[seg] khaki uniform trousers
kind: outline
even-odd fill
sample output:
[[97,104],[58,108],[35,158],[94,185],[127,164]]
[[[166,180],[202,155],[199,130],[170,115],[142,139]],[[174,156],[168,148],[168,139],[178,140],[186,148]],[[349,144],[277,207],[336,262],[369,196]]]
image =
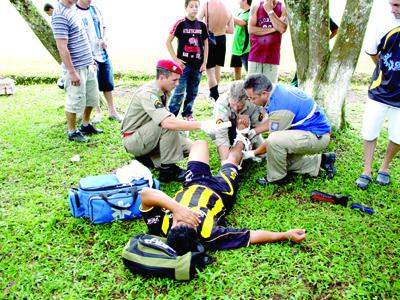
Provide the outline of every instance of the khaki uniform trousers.
[[159,168],[161,164],[169,164],[176,163],[183,159],[183,157],[189,155],[190,150],[192,143],[190,139],[181,137],[178,131],[164,129],[151,121],[141,127],[131,135],[124,138],[124,145],[127,151],[135,156],[149,155],[155,166]]
[[328,146],[330,139],[330,134],[324,134],[318,138],[316,135],[308,131],[296,130],[284,130],[270,133],[266,141],[267,149],[267,180],[271,182],[279,180],[285,177],[289,171],[301,174],[307,174],[314,177],[318,175],[321,162],[321,154],[315,155],[306,155],[309,154],[314,154],[320,152]]

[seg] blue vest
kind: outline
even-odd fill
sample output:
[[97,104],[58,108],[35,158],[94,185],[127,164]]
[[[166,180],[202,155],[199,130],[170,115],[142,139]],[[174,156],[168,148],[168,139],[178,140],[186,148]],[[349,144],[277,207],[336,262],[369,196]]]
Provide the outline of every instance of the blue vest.
[[[284,110],[292,112],[295,116],[291,124],[302,123],[296,126],[291,127],[292,130],[300,130],[309,131],[317,135],[322,135],[331,131],[330,125],[322,109],[317,104],[314,112],[309,119],[307,118],[314,108],[315,102],[314,100],[301,90],[292,86],[286,86],[279,84],[277,84],[270,98],[268,107],[266,107],[268,114],[277,111]],[[306,118],[308,119],[303,122],[300,122]]]

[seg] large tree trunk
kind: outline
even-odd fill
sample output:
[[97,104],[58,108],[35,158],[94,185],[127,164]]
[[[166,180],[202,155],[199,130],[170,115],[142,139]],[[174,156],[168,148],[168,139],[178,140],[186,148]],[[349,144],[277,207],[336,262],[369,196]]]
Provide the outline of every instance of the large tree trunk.
[[324,109],[333,127],[337,129],[344,125],[344,113],[345,97],[351,78],[356,67],[373,1],[374,0],[348,0],[346,6],[335,44],[331,52],[329,48],[329,0],[285,0],[288,11],[291,34],[294,53],[297,64],[299,84],[306,92],[313,96]]
[[51,28],[45,19],[41,15],[37,9],[31,1],[32,0],[9,0],[11,3],[17,10],[27,23],[44,46],[59,64],[61,60]]

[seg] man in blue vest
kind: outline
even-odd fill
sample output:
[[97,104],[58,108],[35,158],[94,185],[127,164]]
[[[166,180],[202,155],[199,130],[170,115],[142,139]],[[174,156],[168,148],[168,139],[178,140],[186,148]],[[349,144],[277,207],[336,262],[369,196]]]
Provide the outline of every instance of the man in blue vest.
[[400,37],[400,0],[388,0],[392,12],[387,11],[385,16],[379,18],[380,21],[369,32],[366,39],[366,53],[370,55],[376,66],[368,93],[365,109],[362,130],[362,136],[364,140],[364,169],[362,174],[356,181],[357,186],[366,190],[372,180],[372,169],[373,157],[378,137],[384,121],[387,116],[388,120],[388,131],[389,141],[384,159],[379,169],[376,181],[379,185],[386,185],[390,184],[389,166],[391,162],[400,149],[400,49],[399,45]]
[[262,124],[249,131],[248,138],[252,138],[256,135],[268,131],[269,135],[264,144],[255,150],[244,152],[244,159],[267,153],[267,177],[258,178],[257,182],[263,186],[272,183],[283,184],[288,182],[288,172],[303,174],[315,177],[319,174],[320,168],[324,169],[329,179],[334,177],[336,170],[334,166],[336,158],[335,153],[316,154],[326,148],[329,143],[331,127],[324,113],[314,100],[299,89],[291,86],[285,86],[280,84],[272,85],[271,81],[264,74],[252,74],[246,80],[244,86],[247,95],[253,104],[266,107],[268,117]]

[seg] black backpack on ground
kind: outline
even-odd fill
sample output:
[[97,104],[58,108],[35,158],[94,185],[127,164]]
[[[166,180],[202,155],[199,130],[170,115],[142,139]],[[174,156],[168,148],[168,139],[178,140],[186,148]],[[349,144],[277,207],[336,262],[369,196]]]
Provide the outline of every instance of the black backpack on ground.
[[139,234],[130,239],[122,253],[123,261],[125,265],[132,273],[146,276],[165,277],[180,280],[189,280],[194,278],[197,270],[201,270],[207,265],[215,260],[211,257],[206,255],[203,245],[198,244],[197,251],[189,252],[179,257],[175,251],[165,243],[165,238],[160,237],[148,234]]

